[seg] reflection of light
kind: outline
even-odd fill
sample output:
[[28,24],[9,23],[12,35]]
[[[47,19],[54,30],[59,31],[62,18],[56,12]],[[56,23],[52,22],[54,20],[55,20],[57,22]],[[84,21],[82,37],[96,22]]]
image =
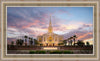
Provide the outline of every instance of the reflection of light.
[[42,49],[47,50],[57,50],[57,47],[45,47]]

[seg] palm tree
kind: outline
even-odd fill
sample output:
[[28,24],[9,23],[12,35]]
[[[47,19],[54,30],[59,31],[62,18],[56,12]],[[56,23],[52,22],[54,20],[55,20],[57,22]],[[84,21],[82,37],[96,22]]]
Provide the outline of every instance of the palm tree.
[[73,37],[74,43],[74,47],[75,45],[75,39],[77,38],[75,34]]
[[20,42],[19,44],[20,39],[17,39],[16,41],[16,45],[19,46]]
[[70,37],[70,43],[72,46],[72,41],[73,37]]
[[69,46],[69,42],[70,38],[67,39],[68,44]]
[[66,43],[67,43],[65,39],[63,42],[63,43],[66,47]]
[[70,37],[70,40],[74,38],[72,37]]
[[30,43],[31,39],[29,36],[29,44],[32,45]]
[[25,41],[21,39],[17,39],[16,44],[18,46],[22,46],[24,42]]
[[25,39],[25,46],[27,46],[27,40],[28,36],[25,35],[24,37]]
[[67,45],[67,39],[66,41],[66,47]]
[[30,42],[29,40],[31,47],[33,43],[33,39],[31,38],[29,38]]
[[70,40],[73,38],[71,37],[67,39],[68,41],[68,45],[72,44],[71,43]]
[[72,42],[74,41],[70,40],[71,45],[72,47]]
[[11,46],[14,46],[14,41],[11,41]]
[[86,44],[88,46],[91,44],[87,41]]
[[85,44],[82,40],[78,40],[77,45],[80,46],[84,46]]
[[20,39],[19,42],[20,46],[22,46],[24,42],[24,40]]

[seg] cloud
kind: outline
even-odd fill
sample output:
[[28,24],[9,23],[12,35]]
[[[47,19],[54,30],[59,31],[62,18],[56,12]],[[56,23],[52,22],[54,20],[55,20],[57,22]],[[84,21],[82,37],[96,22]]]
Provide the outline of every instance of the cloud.
[[91,24],[83,24],[83,27],[91,27],[93,25]]
[[88,32],[84,34],[79,36],[77,39],[79,39],[80,41],[80,39],[84,40],[88,38],[92,38],[93,37],[93,33],[92,32]]
[[15,44],[16,38],[7,38],[7,44],[11,44],[11,43],[13,40]]
[[65,36],[63,37],[67,38],[75,34],[77,34],[79,40],[80,39],[84,40],[90,38],[92,38],[93,37],[91,29],[87,29],[91,27],[92,29],[92,25],[90,22],[89,24],[85,23],[80,20],[80,21],[75,20],[77,19],[70,18],[70,17],[66,19],[66,15],[72,15],[71,12],[67,11],[69,10],[60,9],[62,8],[57,8],[53,7],[52,9],[49,7],[45,8],[41,7],[37,8],[38,7],[32,7],[28,8],[27,6],[27,8],[23,7],[11,7],[13,8],[9,7],[11,8],[7,8],[7,29],[8,27],[7,33],[9,34],[7,34],[9,38],[16,38],[14,37],[25,35],[36,38],[39,35],[41,35],[47,32],[48,31],[48,27],[50,18],[50,14],[52,14],[52,19],[51,17],[53,27],[54,33],[60,34],[64,34]]
[[[90,30],[90,31],[84,28],[88,28],[93,26],[90,24],[83,24],[82,26],[69,32],[69,33],[64,34],[64,38],[66,39],[74,35],[77,35],[77,40],[84,40],[88,39],[93,38],[93,30]],[[81,29],[80,30],[80,28],[81,28]]]

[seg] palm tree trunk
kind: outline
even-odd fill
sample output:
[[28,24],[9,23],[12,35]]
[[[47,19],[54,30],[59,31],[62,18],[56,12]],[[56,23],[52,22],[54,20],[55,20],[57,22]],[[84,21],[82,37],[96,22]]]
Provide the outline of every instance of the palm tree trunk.
[[25,46],[27,46],[27,40],[25,38]]
[[75,37],[74,39],[74,47],[75,45]]

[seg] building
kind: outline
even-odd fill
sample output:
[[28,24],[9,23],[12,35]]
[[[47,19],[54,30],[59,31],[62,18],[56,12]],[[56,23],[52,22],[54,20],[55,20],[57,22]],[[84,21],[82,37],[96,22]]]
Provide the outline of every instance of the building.
[[43,43],[43,46],[58,46],[58,43],[62,42],[63,38],[63,36],[53,33],[53,29],[51,21],[51,17],[50,20],[48,29],[48,32],[47,33],[42,35],[43,36],[38,36],[37,39],[42,45]]

